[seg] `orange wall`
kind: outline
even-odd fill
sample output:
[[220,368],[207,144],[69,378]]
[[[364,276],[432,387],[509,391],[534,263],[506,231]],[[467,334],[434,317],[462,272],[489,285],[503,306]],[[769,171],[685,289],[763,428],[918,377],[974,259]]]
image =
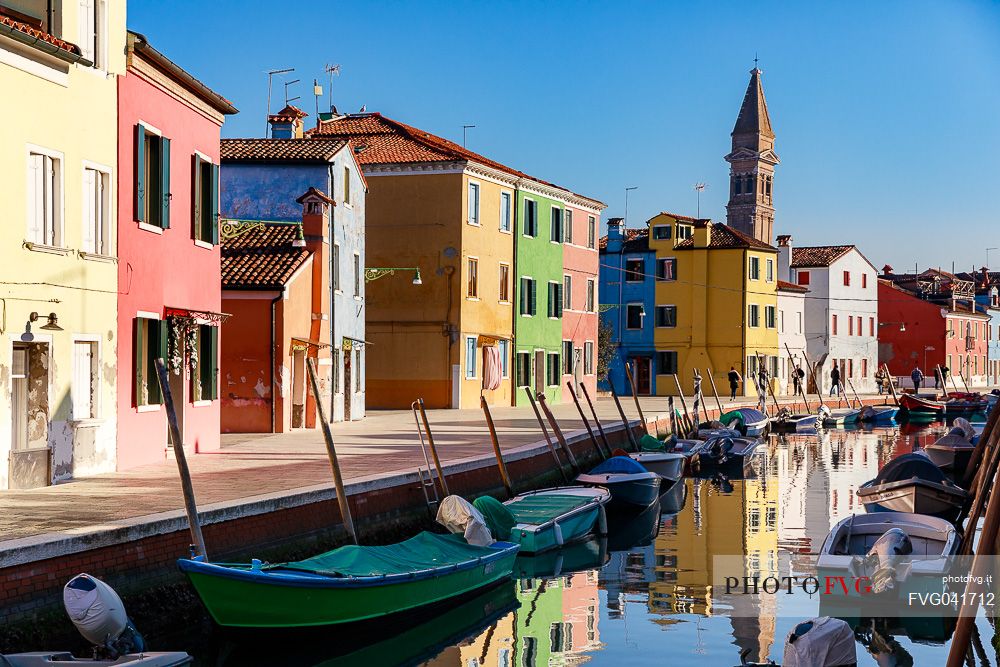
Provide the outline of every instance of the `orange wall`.
[[227,298],[228,294],[239,296],[239,292],[223,291],[222,310],[232,315],[222,326],[220,375],[221,429],[223,433],[246,432],[271,432],[271,404],[272,390],[269,349],[271,337],[271,298],[264,297],[255,299]]

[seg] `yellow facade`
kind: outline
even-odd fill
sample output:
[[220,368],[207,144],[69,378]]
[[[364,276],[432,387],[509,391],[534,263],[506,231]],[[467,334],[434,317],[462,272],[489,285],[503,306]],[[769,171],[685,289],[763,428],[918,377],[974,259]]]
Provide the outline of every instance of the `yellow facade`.
[[[513,309],[513,235],[500,231],[500,192],[508,192],[513,202],[514,187],[499,175],[464,166],[449,170],[422,172],[365,172],[369,187],[366,215],[366,265],[370,267],[415,267],[421,270],[422,285],[414,286],[407,271],[373,281],[366,286],[366,335],[373,344],[367,351],[367,404],[374,408],[403,408],[420,396],[429,407],[478,408],[483,376],[483,345],[502,345],[498,340],[511,340]],[[511,400],[511,371],[508,349],[508,372],[499,389],[483,392],[490,404],[509,405]],[[470,224],[469,205],[470,182],[478,185],[479,205],[478,224]],[[508,302],[500,302],[500,263],[509,267]],[[467,344],[474,340],[475,370],[468,378]],[[476,260],[475,295],[470,296],[470,260]]]
[[[3,261],[0,265],[0,301],[3,307],[0,391],[5,407],[0,418],[0,489],[37,485],[115,468],[117,267],[115,257],[117,170],[117,76],[125,73],[125,0],[96,1],[98,34],[96,65],[80,61],[76,47],[55,47],[49,42],[24,43],[24,31],[0,32],[0,89],[5,91],[0,137],[0,167],[5,223],[2,228]],[[51,34],[72,43],[80,36],[80,3],[55,3],[51,27],[47,23],[44,0],[14,0],[3,3],[24,15],[37,18]],[[97,245],[84,230],[87,219],[100,219],[105,242]],[[91,214],[86,193],[96,193],[103,215]],[[90,177],[104,184],[103,193],[84,187]],[[56,330],[49,322],[48,313],[57,314]],[[32,323],[32,312],[41,316]]]
[[[733,232],[709,221],[699,221],[691,224],[663,212],[650,220],[650,248],[656,252],[658,272],[661,260],[674,261],[673,276],[656,281],[654,309],[646,317],[656,317],[656,306],[676,306],[676,326],[654,326],[654,344],[657,352],[676,352],[678,376],[685,394],[691,396],[695,368],[704,377],[703,392],[709,396],[712,388],[707,374],[710,368],[720,395],[728,397],[727,373],[734,366],[744,378],[756,370],[756,354],[771,360],[779,355],[777,327],[777,250],[751,245],[741,247],[736,243],[722,243],[723,239],[731,241]],[[676,386],[671,375],[659,375],[656,380],[657,395],[676,395]],[[654,227],[672,227],[669,238],[656,238]],[[743,395],[756,396],[753,382],[740,385]]]

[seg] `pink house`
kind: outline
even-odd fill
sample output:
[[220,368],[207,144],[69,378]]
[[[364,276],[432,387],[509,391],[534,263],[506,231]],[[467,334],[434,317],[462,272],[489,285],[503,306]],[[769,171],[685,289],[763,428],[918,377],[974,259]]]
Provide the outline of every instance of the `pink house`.
[[219,332],[222,321],[218,213],[219,136],[225,115],[237,113],[233,105],[158,52],[139,33],[127,33],[127,73],[118,79],[119,166],[117,255],[119,278],[118,317],[118,469],[164,460],[168,449],[167,420],[153,362],[158,357],[166,358],[170,372],[170,386],[186,448],[194,452],[217,449],[220,445],[220,417],[218,377]]
[[563,365],[562,392],[563,402],[571,402],[572,398],[567,382],[572,381],[574,386],[585,385],[591,397],[596,399],[598,316],[598,287],[599,255],[597,247],[597,236],[600,224],[600,210],[584,208],[576,203],[566,203],[564,211],[563,275],[563,312],[562,361]]

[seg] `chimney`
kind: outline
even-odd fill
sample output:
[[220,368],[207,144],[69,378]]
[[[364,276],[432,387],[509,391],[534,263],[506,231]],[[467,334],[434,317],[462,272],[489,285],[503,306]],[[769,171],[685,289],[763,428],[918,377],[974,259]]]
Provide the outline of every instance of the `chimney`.
[[706,248],[710,245],[711,239],[711,231],[713,223],[709,220],[699,220],[694,223],[693,238],[693,243],[695,248]]
[[892,275],[894,270],[892,266],[888,264],[887,264],[882,267],[882,275],[888,277]]
[[286,105],[282,110],[275,114],[268,116],[268,122],[271,127],[271,138],[278,139],[299,139],[303,138],[304,123],[303,119],[308,116],[304,111],[292,105]]
[[624,239],[623,234],[623,227],[624,219],[619,217],[611,218],[607,221],[608,231],[606,250],[610,253],[618,253],[622,251]]
[[793,248],[791,235],[779,235],[776,239],[778,250],[778,274],[779,278],[793,283],[798,282],[793,279],[791,269],[791,257]]
[[302,223],[303,231],[308,247],[312,248],[315,244],[329,242],[329,209],[336,203],[324,193],[313,186],[295,201],[302,204]]

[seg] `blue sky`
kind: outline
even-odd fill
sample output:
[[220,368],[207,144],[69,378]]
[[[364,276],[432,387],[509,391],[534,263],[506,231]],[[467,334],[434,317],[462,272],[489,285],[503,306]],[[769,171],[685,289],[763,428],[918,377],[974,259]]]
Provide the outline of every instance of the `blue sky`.
[[[470,124],[468,147],[536,176],[608,203],[604,218],[624,215],[624,187],[639,186],[629,197],[629,225],[637,226],[660,210],[695,214],[695,182],[707,182],[701,214],[724,222],[729,172],[723,159],[756,52],[759,57],[781,162],[775,175],[776,233],[791,233],[797,244],[856,243],[878,268],[888,262],[898,270],[915,265],[965,269],[986,263],[986,247],[1000,246],[998,199],[1000,185],[1000,3],[949,1],[798,3],[759,2],[661,3],[360,2],[284,3],[243,0],[130,2],[128,26],[147,35],[155,46],[234,102],[242,112],[227,121],[223,136],[261,136],[265,126],[266,70],[295,66],[293,93],[314,122],[313,78],[327,86],[322,66],[339,62],[343,73],[333,81],[333,102],[342,111],[373,110],[460,142],[463,124]],[[273,111],[283,103],[283,88],[276,77]],[[1000,249],[990,252],[991,267],[1000,271]]]

